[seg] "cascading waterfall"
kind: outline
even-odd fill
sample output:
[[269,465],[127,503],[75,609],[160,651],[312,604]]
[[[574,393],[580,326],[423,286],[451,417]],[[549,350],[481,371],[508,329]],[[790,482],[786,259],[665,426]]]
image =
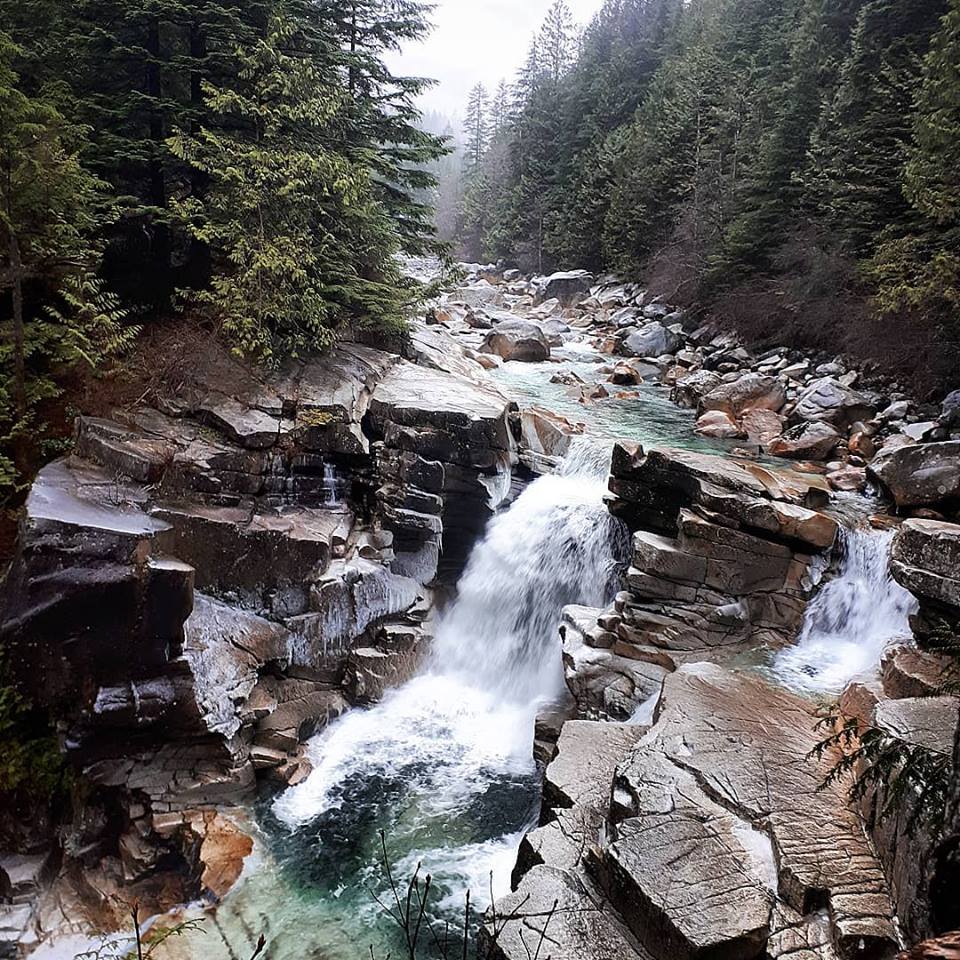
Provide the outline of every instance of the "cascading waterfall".
[[[493,520],[484,539],[476,546],[461,581],[457,600],[439,625],[430,661],[422,674],[369,710],[354,710],[317,737],[308,748],[314,769],[307,780],[278,797],[272,810],[292,836],[308,834],[315,866],[299,865],[316,882],[377,886],[376,856],[377,830],[385,830],[397,874],[409,875],[421,860],[448,909],[461,909],[466,888],[481,900],[489,893],[491,871],[495,897],[507,892],[517,844],[537,815],[537,775],[532,755],[533,728],[538,705],[555,697],[563,684],[558,628],[561,607],[571,603],[602,605],[615,588],[617,562],[626,559],[629,543],[625,528],[610,515],[603,502],[610,452],[578,440],[558,475],[541,477],[531,484],[508,510]],[[372,922],[377,912],[366,898],[355,910]]]
[[773,671],[780,680],[792,688],[809,692],[837,693],[852,679],[870,674],[878,665],[886,648],[893,642],[911,639],[910,617],[917,609],[916,599],[892,578],[889,571],[889,560],[894,530],[842,529],[839,547],[841,557],[839,574],[827,583],[809,606],[797,644],[781,652],[774,661]]

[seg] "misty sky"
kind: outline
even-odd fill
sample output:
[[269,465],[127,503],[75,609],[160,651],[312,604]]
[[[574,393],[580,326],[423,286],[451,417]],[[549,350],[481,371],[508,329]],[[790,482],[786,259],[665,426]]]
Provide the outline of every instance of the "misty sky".
[[[426,95],[423,101],[424,109],[460,118],[470,87],[480,80],[493,90],[501,78],[510,79],[524,60],[532,34],[537,30],[553,0],[437,0],[434,13],[435,29],[426,41],[408,46],[392,65],[407,75],[426,76],[438,79],[441,83]],[[567,0],[577,23],[582,26],[599,8],[603,0]]]

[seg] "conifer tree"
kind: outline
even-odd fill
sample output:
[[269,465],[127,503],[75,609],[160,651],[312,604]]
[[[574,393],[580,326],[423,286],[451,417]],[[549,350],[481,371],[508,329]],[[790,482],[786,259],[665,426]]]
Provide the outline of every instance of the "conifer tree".
[[206,104],[215,123],[193,135],[181,130],[169,141],[173,154],[204,173],[210,183],[205,200],[191,198],[176,205],[177,213],[197,238],[212,247],[219,264],[210,290],[198,293],[196,299],[220,321],[234,351],[267,364],[328,346],[339,323],[354,320],[386,327],[400,325],[403,294],[394,261],[398,234],[382,204],[373,194],[368,169],[351,157],[329,148],[350,104],[312,58],[299,56],[304,44],[296,19],[276,14],[269,19],[265,33],[236,51],[235,81],[228,86],[204,85]]
[[52,370],[83,361],[95,366],[102,357],[122,348],[135,331],[123,329],[123,311],[94,275],[100,254],[95,239],[110,214],[101,183],[84,168],[79,158],[86,145],[86,131],[67,120],[59,108],[56,87],[32,96],[24,93],[11,63],[23,53],[6,34],[0,33],[0,288],[9,310],[1,356],[3,373],[0,383],[0,490],[6,495],[26,475],[45,435],[39,409],[58,393]]
[[487,148],[489,140],[489,133],[487,92],[485,87],[482,83],[478,83],[471,89],[466,109],[464,133],[466,138],[464,154],[468,171],[472,171],[480,166]]

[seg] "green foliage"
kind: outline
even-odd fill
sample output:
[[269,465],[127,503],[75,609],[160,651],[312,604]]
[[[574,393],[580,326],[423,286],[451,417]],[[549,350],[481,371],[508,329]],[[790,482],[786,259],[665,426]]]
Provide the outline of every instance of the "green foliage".
[[[219,251],[224,261],[216,270],[210,289],[195,294],[195,301],[212,309],[236,353],[267,363],[329,346],[337,323],[352,316],[374,320],[378,326],[398,325],[401,314],[396,271],[391,262],[400,242],[383,209],[371,196],[369,170],[325,146],[334,138],[346,104],[312,59],[293,52],[304,43],[294,19],[276,16],[269,21],[264,35],[236,52],[236,82],[228,87],[204,86],[208,110],[217,123],[192,136],[181,131],[169,141],[172,153],[205,174],[208,184],[205,199],[190,198],[173,206],[196,239]],[[362,255],[365,269],[357,269]]]
[[58,379],[61,371],[82,364],[94,368],[126,347],[137,331],[125,326],[125,311],[94,273],[101,249],[96,236],[114,216],[102,183],[86,170],[79,157],[87,144],[87,129],[69,122],[59,108],[63,90],[47,86],[33,96],[25,93],[12,64],[21,51],[6,34],[0,34],[0,284],[9,303],[0,355],[0,496],[7,498],[16,492],[48,434],[43,410],[61,394]]
[[845,719],[833,713],[820,722],[818,730],[828,731],[828,735],[818,744],[811,756],[820,759],[838,750],[840,754],[821,788],[851,778],[850,794],[851,801],[860,801],[878,789],[883,801],[879,812],[885,816],[907,810],[907,831],[912,832],[923,826],[937,837],[944,827],[952,799],[953,761],[951,752],[942,753],[911,742],[887,730],[872,726],[864,727],[857,719]]
[[46,718],[33,710],[28,702],[9,684],[0,654],[0,786],[0,800],[14,796],[27,797],[32,801],[45,806],[68,788],[68,778],[57,739],[50,729]]

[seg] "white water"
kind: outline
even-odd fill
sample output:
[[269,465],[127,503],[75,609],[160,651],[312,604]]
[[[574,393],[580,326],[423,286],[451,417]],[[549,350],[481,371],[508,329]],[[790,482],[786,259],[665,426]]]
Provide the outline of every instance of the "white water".
[[917,609],[916,599],[889,575],[889,558],[894,532],[865,529],[842,529],[840,544],[841,560],[839,574],[826,584],[809,606],[798,643],[778,654],[773,665],[774,674],[789,687],[810,692],[837,693],[851,680],[873,675],[889,645],[912,638],[909,618]]
[[[373,812],[367,820],[386,830],[398,873],[412,873],[419,861],[434,877],[446,908],[461,905],[467,887],[478,902],[487,898],[492,871],[494,896],[508,892],[510,871],[522,833],[536,812],[536,772],[532,755],[533,727],[539,705],[555,697],[563,683],[558,624],[561,607],[570,603],[602,605],[615,588],[615,556],[625,557],[629,545],[625,530],[603,506],[610,454],[578,442],[560,475],[542,477],[528,487],[509,510],[494,519],[483,541],[476,546],[460,584],[458,599],[440,623],[427,671],[371,709],[351,712],[311,742],[308,753],[315,769],[305,782],[278,797],[273,812],[292,831],[303,829],[322,817],[353,816],[358,805]],[[506,814],[520,805],[519,820]]]

